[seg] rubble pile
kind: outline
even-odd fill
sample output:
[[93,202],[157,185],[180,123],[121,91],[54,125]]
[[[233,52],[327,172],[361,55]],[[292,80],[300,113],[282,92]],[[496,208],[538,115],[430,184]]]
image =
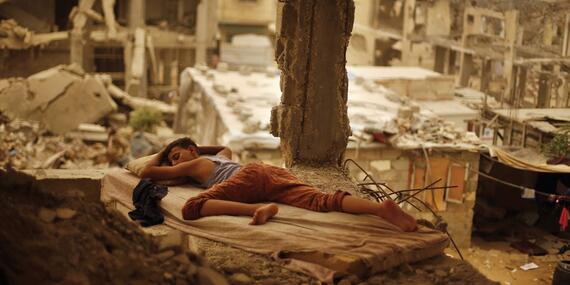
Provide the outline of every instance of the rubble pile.
[[445,147],[458,147],[471,148],[483,145],[475,133],[458,130],[453,122],[450,122],[436,115],[418,111],[420,110],[404,106],[399,111],[395,123],[398,127],[398,133],[389,140],[394,145],[401,148],[434,147],[440,146]]
[[59,135],[50,135],[41,129],[39,123],[18,120],[10,121],[5,117],[0,117],[0,168],[10,166],[17,169],[62,168],[70,169],[105,168],[109,166],[106,144],[98,143],[88,145],[81,140],[76,138],[74,139]]
[[0,20],[0,49],[10,48],[17,44],[23,46],[31,43],[32,37],[32,32],[26,28],[19,25],[16,21],[12,19],[6,20]]
[[[102,74],[86,74],[78,65],[60,65],[25,78],[12,78],[0,80],[0,167],[9,165],[18,169],[58,168],[73,169],[106,168],[112,165],[122,166],[130,160],[158,150],[173,134],[165,122],[172,121],[177,108],[161,101],[131,96],[113,84],[109,76]],[[148,133],[136,135],[132,133],[149,130],[139,130],[128,127],[130,111],[143,108],[159,113],[160,120],[156,135]]]
[[117,211],[106,207],[100,201],[87,201],[79,195],[75,197],[57,196],[31,187],[34,179],[18,173],[0,171],[0,193],[3,197],[0,201],[0,218],[3,222],[0,231],[0,283],[5,284],[218,284],[222,285],[229,284],[224,276],[212,269],[202,257],[184,247],[184,240],[175,235],[156,240],[143,233],[140,228]]

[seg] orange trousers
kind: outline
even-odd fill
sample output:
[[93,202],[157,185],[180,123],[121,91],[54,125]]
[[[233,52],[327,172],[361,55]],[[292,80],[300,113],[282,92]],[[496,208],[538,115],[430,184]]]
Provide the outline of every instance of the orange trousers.
[[187,200],[182,210],[183,219],[192,220],[197,219],[201,217],[200,212],[202,207],[206,201],[210,199],[223,200],[246,203],[276,202],[320,212],[337,211],[342,211],[342,201],[345,196],[350,194],[343,191],[337,191],[334,193],[325,193],[314,187],[306,184],[301,181],[285,169],[260,163],[254,163],[243,166],[236,174],[226,180],[213,186],[204,192]]

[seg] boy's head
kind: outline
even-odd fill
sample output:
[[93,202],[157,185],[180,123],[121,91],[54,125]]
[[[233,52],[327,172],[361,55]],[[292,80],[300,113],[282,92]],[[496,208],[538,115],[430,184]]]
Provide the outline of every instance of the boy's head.
[[189,161],[199,157],[198,147],[194,141],[188,137],[183,137],[185,138],[180,138],[168,144],[164,150],[160,159],[161,163],[165,163],[173,166],[178,164],[182,162]]

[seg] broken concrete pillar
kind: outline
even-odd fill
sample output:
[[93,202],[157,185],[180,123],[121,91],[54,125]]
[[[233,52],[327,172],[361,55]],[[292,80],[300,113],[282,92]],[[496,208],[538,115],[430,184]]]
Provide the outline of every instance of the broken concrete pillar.
[[198,7],[197,17],[196,24],[196,51],[195,64],[208,64],[207,54],[207,50],[211,43],[214,39],[217,28],[217,20],[216,16],[217,10],[217,0],[211,0],[207,1],[200,1]]
[[77,11],[72,18],[73,28],[70,32],[70,63],[78,65],[85,70],[91,70],[92,64],[92,47],[88,43],[87,35],[85,29],[88,22],[88,18],[85,12],[93,6],[95,0],[81,0],[77,7]]
[[291,166],[295,164],[339,164],[345,151],[350,129],[347,113],[347,95],[348,81],[345,67],[346,61],[346,51],[354,20],[354,4],[352,0],[338,0],[334,1],[320,0],[278,2],[276,59],[281,70],[281,89],[282,93],[281,104],[273,108],[271,122],[273,135],[281,137],[281,149],[286,165]]
[[136,28],[141,28],[145,26],[146,14],[146,1],[142,0],[130,0],[128,7],[128,27],[133,30]]

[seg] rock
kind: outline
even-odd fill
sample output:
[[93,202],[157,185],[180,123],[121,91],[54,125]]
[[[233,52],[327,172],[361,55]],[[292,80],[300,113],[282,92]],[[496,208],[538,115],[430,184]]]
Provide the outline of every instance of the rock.
[[231,275],[229,279],[230,279],[231,283],[237,285],[246,285],[251,284],[253,283],[253,279],[247,275],[243,273],[236,273],[232,275]]
[[162,261],[164,261],[174,256],[175,256],[175,252],[172,250],[169,250],[161,252],[155,256],[160,259]]
[[56,209],[56,214],[57,218],[64,220],[73,218],[76,214],[77,213],[75,210],[67,208],[60,208]]
[[181,248],[184,243],[184,233],[177,231],[170,231],[167,235],[160,237],[159,243],[159,247],[158,249],[160,252],[168,250],[173,250],[178,253],[181,252]]
[[204,285],[229,285],[229,284],[225,277],[219,273],[210,268],[200,266],[197,271],[199,284]]
[[170,280],[173,279],[173,275],[171,273],[167,272],[166,271],[163,275],[166,280]]
[[38,214],[39,219],[43,221],[43,222],[50,223],[56,218],[56,211],[41,207]]
[[446,271],[438,269],[439,270],[435,270],[435,275],[439,277],[445,277],[449,274]]
[[185,265],[191,264],[191,263],[186,254],[182,253],[181,253],[172,258],[172,259],[180,264]]
[[343,279],[336,284],[338,285],[352,285],[352,283],[349,279],[345,278],[346,279]]

